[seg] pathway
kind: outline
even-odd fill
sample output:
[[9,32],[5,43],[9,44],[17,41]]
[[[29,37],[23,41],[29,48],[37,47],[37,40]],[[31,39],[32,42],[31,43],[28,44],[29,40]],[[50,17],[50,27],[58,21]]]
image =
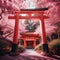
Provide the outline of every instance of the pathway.
[[27,50],[23,53],[19,53],[21,54],[18,56],[13,56],[15,57],[7,55],[3,56],[0,56],[0,60],[60,60],[60,57],[55,55],[50,57],[44,56],[41,55],[37,53],[33,50]]

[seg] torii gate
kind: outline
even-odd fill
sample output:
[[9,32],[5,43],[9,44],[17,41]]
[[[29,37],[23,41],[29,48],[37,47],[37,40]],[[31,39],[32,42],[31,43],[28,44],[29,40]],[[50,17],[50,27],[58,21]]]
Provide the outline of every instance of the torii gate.
[[[43,46],[43,51],[48,52],[48,46],[46,38],[46,34],[45,29],[44,19],[50,18],[49,17],[44,15],[45,13],[43,8],[43,11],[39,10],[26,10],[16,11],[14,16],[8,16],[8,19],[15,19],[15,23],[14,34],[12,47],[12,52],[14,52],[15,53],[17,49],[18,41],[18,31],[19,27],[18,29],[19,25],[19,19],[28,19],[26,20],[31,19],[41,19],[42,32],[42,46],[43,44],[42,48]],[[28,14],[25,16],[23,16],[19,14]],[[36,16],[32,16],[32,14],[36,14]],[[47,10],[47,9],[46,8],[46,10]]]

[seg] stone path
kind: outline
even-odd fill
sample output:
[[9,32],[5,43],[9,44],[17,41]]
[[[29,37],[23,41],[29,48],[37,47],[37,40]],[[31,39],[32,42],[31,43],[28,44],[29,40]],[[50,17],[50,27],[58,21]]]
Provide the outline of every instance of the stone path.
[[41,55],[32,50],[27,50],[23,53],[19,53],[21,54],[18,56],[13,56],[15,57],[7,55],[3,56],[0,56],[0,60],[60,60],[60,57],[55,55],[50,57],[44,56]]

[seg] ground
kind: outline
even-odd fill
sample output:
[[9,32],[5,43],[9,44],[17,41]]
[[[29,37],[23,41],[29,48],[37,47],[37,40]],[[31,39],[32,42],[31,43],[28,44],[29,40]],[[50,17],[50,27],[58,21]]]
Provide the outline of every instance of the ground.
[[48,57],[46,56],[42,56],[42,55],[37,53],[33,50],[30,49],[30,50],[27,49],[24,53],[20,53],[20,55],[18,56],[11,56],[7,55],[3,56],[0,56],[0,60],[60,60],[60,57],[55,55],[53,56]]

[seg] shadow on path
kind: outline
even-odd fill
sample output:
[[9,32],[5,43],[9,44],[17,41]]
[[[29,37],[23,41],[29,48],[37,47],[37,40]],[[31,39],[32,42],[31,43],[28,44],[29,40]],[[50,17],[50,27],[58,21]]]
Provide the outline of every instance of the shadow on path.
[[60,58],[55,57],[53,56],[49,57],[43,56],[39,56],[27,55],[22,55],[16,56],[12,57],[14,56],[4,55],[6,56],[0,56],[0,60],[60,60]]

